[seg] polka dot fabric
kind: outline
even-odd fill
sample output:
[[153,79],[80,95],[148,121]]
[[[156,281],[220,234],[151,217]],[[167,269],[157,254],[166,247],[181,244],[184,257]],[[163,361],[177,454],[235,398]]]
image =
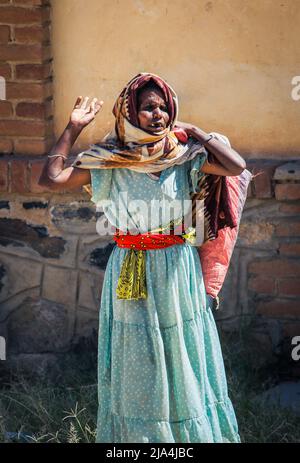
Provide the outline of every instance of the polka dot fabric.
[[[211,308],[210,299],[206,294],[202,274],[201,265],[196,248],[186,243],[163,249],[146,251],[146,276],[148,295],[147,299],[135,300],[117,300],[116,295],[117,283],[126,249],[115,247],[108,261],[103,284],[99,320],[98,392],[99,400],[96,443],[203,443],[240,442],[235,414],[228,392],[221,347]],[[148,202],[152,199],[188,199],[191,186],[190,175],[191,169],[200,168],[205,159],[199,156],[195,160],[163,171],[159,179],[155,179],[146,174],[137,173],[124,169],[105,170],[91,169],[93,195],[92,200],[97,203],[108,199],[112,202],[104,207],[105,215],[114,226],[127,225],[119,223],[113,206],[118,200],[120,192],[127,192],[129,200],[140,199]],[[134,219],[138,223],[147,212],[142,208]]]

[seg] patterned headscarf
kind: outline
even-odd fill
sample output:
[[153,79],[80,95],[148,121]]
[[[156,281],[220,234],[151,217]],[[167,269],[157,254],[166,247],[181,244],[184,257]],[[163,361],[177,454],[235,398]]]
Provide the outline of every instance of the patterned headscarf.
[[[204,151],[204,147],[199,143],[191,149],[185,144],[180,143],[178,137],[178,129],[173,130],[176,123],[178,111],[178,100],[175,91],[164,80],[152,73],[140,73],[129,81],[118,97],[113,108],[113,113],[115,117],[115,128],[100,143],[94,144],[88,149],[77,156],[72,166],[87,169],[99,168],[103,169],[118,168],[126,168],[144,173],[159,172],[177,164],[193,159],[197,154]],[[149,83],[154,84],[162,91],[169,114],[169,121],[166,128],[155,134],[145,131],[139,127],[138,116],[138,92]]]
[[[141,73],[136,76],[128,83],[119,96],[116,101],[113,109],[113,113],[116,118],[116,127],[119,139],[125,144],[133,140],[138,133],[133,130],[133,134],[130,133],[130,126],[137,128],[139,127],[138,114],[138,94],[146,85],[151,84],[157,87],[162,91],[169,115],[169,121],[168,126],[159,136],[166,136],[176,121],[178,112],[178,101],[177,96],[173,89],[164,81],[159,77],[153,74],[147,73]],[[127,120],[131,126],[125,125]]]

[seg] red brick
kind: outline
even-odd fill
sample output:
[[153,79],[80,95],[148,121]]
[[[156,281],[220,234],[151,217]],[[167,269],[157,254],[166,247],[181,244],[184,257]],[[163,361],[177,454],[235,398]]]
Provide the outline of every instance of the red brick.
[[272,180],[275,169],[275,166],[270,166],[262,164],[260,171],[253,179],[254,187],[254,193],[255,197],[260,198],[269,198],[273,197],[272,184]]
[[253,182],[251,181],[248,186],[247,193],[247,198],[252,198],[254,197],[253,186]]
[[[0,25],[0,43],[8,43],[11,39],[10,31],[10,27],[6,25]],[[1,21],[1,16],[0,19]]]
[[51,81],[48,82],[34,83],[8,82],[6,90],[8,100],[32,100],[41,102],[48,98],[52,96],[52,92],[53,90]]
[[6,63],[0,63],[0,76],[4,77],[6,80],[11,78],[12,72],[10,64]]
[[2,24],[25,24],[41,23],[44,17],[43,10],[42,8],[25,8],[14,6],[9,6],[5,7],[1,7],[1,20],[0,18]]
[[50,30],[48,26],[32,26],[30,27],[15,27],[15,41],[21,43],[36,43],[49,42],[50,40]]
[[13,152],[13,145],[12,140],[1,138],[0,141],[0,153],[3,154],[9,154]]
[[54,107],[53,106],[53,99],[49,100],[48,98],[45,103],[45,117],[48,118],[50,117],[53,118]]
[[260,276],[258,277],[252,277],[249,279],[248,286],[249,289],[261,294],[264,294],[271,295],[275,294],[275,282],[274,278],[270,277],[266,277]]
[[300,214],[300,203],[282,203],[284,204],[280,204],[279,211],[280,209],[280,212],[288,213],[292,215],[296,215]]
[[15,154],[34,155],[41,155],[45,154],[49,152],[54,143],[54,141],[52,137],[45,138],[47,139],[33,140],[19,139],[15,141]]
[[37,119],[44,119],[46,114],[45,107],[45,103],[19,103],[16,108],[16,114],[17,116],[30,118]]
[[297,323],[296,321],[292,323],[284,323],[283,326],[283,337],[289,337],[300,336],[300,322]]
[[279,258],[280,259],[275,259],[251,262],[249,266],[249,273],[259,274],[264,276],[285,277],[292,276],[296,276],[300,275],[300,261],[295,260],[291,259],[287,259]]
[[46,122],[42,121],[35,121],[13,120],[0,120],[0,135],[7,136],[28,136],[39,137],[47,135],[48,129]]
[[0,117],[8,117],[12,115],[13,113],[13,108],[11,102],[3,100],[0,100]]
[[29,191],[28,186],[28,161],[24,160],[12,160],[11,163],[11,174],[10,191],[13,192],[20,193],[27,192]]
[[45,64],[24,64],[16,65],[16,79],[33,80],[40,80],[45,79],[51,76],[52,72],[52,67],[51,63],[47,63]]
[[300,183],[286,183],[282,184],[276,184],[275,187],[275,196],[277,200],[296,200],[300,199]]
[[280,237],[291,237],[300,236],[300,222],[291,222],[287,223],[281,223],[276,226],[276,235]]
[[39,61],[47,60],[51,58],[51,50],[49,46],[38,44],[26,45],[28,44],[9,44],[5,45],[1,44],[0,47],[0,60],[5,61],[10,61],[41,62]]
[[0,160],[0,191],[2,192],[6,192],[8,189],[8,160]]
[[296,256],[300,256],[300,243],[281,243],[279,247],[279,250],[280,254],[285,255]]
[[6,80],[1,76],[0,77],[0,100],[6,100],[7,96],[6,88],[7,88]]
[[30,179],[30,191],[34,193],[44,192],[51,191],[51,190],[44,186],[40,186],[38,183],[45,163],[47,161],[43,160],[43,161],[31,162]]
[[278,282],[278,291],[279,295],[286,296],[300,296],[300,278],[291,278],[287,279],[279,279]]
[[[30,6],[39,6],[48,5],[50,4],[50,0],[12,0],[13,4],[19,5]],[[3,0],[6,1],[8,0]]]
[[296,319],[300,317],[300,300],[282,299],[276,299],[266,302],[260,301],[257,307],[257,314],[263,315],[267,317],[282,318],[296,318]]

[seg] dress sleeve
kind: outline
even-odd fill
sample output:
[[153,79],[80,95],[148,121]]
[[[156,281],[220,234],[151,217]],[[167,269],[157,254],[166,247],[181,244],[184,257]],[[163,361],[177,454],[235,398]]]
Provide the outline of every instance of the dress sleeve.
[[111,185],[112,181],[112,169],[90,169],[92,195],[91,199],[96,205],[100,202],[104,200],[108,200],[110,196]]
[[200,171],[200,170],[207,158],[208,154],[207,150],[205,148],[204,151],[199,154],[191,161],[190,160],[189,171],[190,192],[195,193],[199,192],[199,182],[200,178],[204,175],[204,173]]

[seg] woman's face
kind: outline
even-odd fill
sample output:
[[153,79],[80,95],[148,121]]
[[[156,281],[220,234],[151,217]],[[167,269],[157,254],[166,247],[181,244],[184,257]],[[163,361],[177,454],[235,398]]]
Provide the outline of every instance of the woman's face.
[[140,128],[153,133],[159,132],[166,128],[170,119],[167,107],[164,98],[163,93],[158,89],[153,89],[149,88],[141,91],[139,95],[138,102],[138,117]]

